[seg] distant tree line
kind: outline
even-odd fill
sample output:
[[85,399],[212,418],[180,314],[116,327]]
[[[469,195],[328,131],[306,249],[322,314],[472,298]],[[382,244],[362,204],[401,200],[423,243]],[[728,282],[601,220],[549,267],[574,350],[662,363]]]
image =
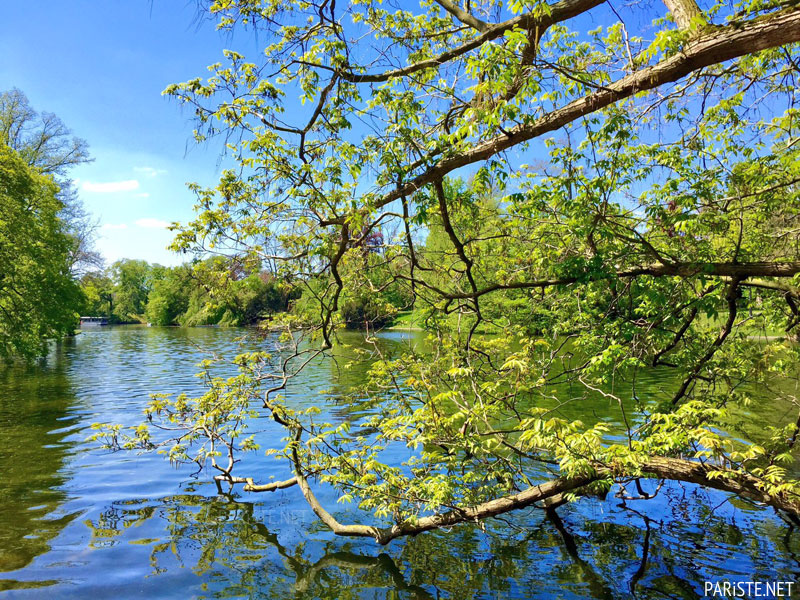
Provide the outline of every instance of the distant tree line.
[[[249,265],[237,258],[217,256],[189,264],[171,267],[130,259],[119,260],[106,269],[87,272],[79,281],[84,300],[81,311],[83,315],[107,317],[111,323],[148,323],[161,326],[243,326],[254,325],[277,313],[292,312],[301,322],[313,319],[326,295],[320,279],[300,277],[278,277],[258,264]],[[345,271],[345,277],[368,267],[373,280],[372,290],[362,290],[359,294],[343,294],[337,316],[348,328],[374,328],[390,324],[398,312],[411,306],[413,297],[409,289],[395,282],[392,264],[377,246],[369,250]]]
[[[267,271],[255,269],[245,269],[233,259],[215,257],[193,265],[166,267],[141,260],[119,260],[105,270],[86,273],[81,280],[81,287],[85,298],[84,313],[93,316],[106,316],[113,323],[130,323],[143,322],[165,326],[173,325],[188,326],[214,325],[233,326],[252,325],[271,314],[286,311],[291,301],[300,294],[295,285],[285,281],[280,281]],[[211,283],[220,280],[227,280],[224,288],[211,292]]]

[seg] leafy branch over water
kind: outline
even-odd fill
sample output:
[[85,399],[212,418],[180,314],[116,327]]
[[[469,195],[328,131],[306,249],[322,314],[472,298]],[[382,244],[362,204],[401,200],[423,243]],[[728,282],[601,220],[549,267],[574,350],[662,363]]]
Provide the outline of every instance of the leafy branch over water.
[[[566,0],[556,3],[425,3],[416,11],[391,11],[379,3],[280,3],[252,0],[208,4],[220,27],[256,26],[269,43],[258,65],[232,50],[208,77],[170,86],[165,92],[197,111],[197,139],[223,134],[241,170],[225,172],[216,188],[199,189],[196,219],[179,232],[173,247],[203,256],[212,251],[274,266],[277,274],[302,285],[303,335],[291,326],[271,353],[238,356],[239,375],[225,380],[204,376],[209,391],[197,398],[156,396],[147,412],[154,425],[174,435],[155,442],[148,422],[126,437],[119,427],[101,428],[98,437],[114,448],[162,448],[172,460],[212,464],[218,481],[255,491],[297,486],[316,515],[337,534],[375,538],[379,543],[464,522],[477,521],[536,504],[555,507],[570,499],[632,489],[642,477],[689,482],[730,492],[800,519],[795,443],[800,427],[795,390],[799,348],[789,340],[800,321],[800,241],[796,91],[800,8],[718,3],[702,13],[692,0],[667,3],[674,24],[633,4],[621,15],[593,0]],[[370,376],[340,401],[368,409],[366,416],[325,423],[327,411],[294,408],[282,395],[315,359],[336,359],[346,305],[378,297],[392,286],[403,288],[431,335],[427,348],[386,357],[368,330]],[[268,485],[236,470],[237,452],[256,449],[245,427],[255,408],[285,430],[285,445],[272,453],[287,464],[286,480]],[[313,489],[322,480],[367,514],[361,523],[341,524],[318,499]],[[754,402],[779,404],[791,417],[735,435],[731,426]],[[570,408],[598,395],[608,400],[608,412],[590,423],[567,416]],[[636,381],[654,370],[669,374],[661,391],[640,398]],[[652,40],[631,36],[628,22],[655,18]],[[465,166],[473,169],[468,184],[450,178]],[[586,34],[579,25],[587,15],[601,25]],[[376,299],[372,311],[390,310]],[[386,319],[364,319],[370,328]]]

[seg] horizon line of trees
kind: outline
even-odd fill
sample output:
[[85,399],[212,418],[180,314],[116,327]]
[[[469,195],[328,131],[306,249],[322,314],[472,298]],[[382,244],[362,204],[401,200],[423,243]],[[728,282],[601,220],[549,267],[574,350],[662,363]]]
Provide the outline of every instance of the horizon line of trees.
[[[242,257],[196,257],[193,263],[170,268],[136,259],[119,260],[107,267],[95,244],[99,222],[85,208],[69,173],[71,168],[92,161],[86,141],[75,136],[56,114],[34,110],[23,91],[16,88],[0,92],[0,357],[32,358],[46,354],[47,341],[73,335],[82,315],[105,316],[113,323],[143,323],[188,326],[216,325],[231,326],[253,325],[275,313],[291,311],[302,321],[312,322],[319,310],[320,299],[325,295],[323,279],[307,274],[276,277],[274,269],[264,268],[266,263],[250,264]],[[393,282],[399,265],[384,243],[383,233],[378,229],[365,233],[360,262],[352,268],[372,272],[372,289],[343,296],[337,316],[350,328],[381,327],[391,323],[398,312],[413,307],[413,291]]]
[[[85,298],[82,314],[107,317],[111,323],[146,323],[163,326],[196,326],[211,325],[234,326],[254,325],[271,314],[288,310],[291,301],[298,296],[297,287],[290,282],[279,280],[266,270],[245,268],[235,260],[222,257],[213,257],[192,265],[188,264],[170,267],[134,259],[121,259],[105,269],[86,273],[81,279],[81,288]],[[212,291],[211,280],[214,276],[227,279],[226,289]]]
[[[81,306],[81,315],[107,317],[112,324],[148,323],[159,326],[253,326],[277,313],[292,313],[301,322],[312,322],[324,292],[322,279],[300,275],[279,277],[261,264],[248,265],[239,257],[214,256],[190,263],[169,267],[139,259],[120,259],[106,268],[87,272],[80,278],[80,289],[85,300]],[[391,325],[398,313],[413,308],[414,293],[410,288],[395,281],[397,266],[383,244],[366,249],[358,261],[348,267],[347,277],[358,271],[369,270],[372,280],[372,288],[355,294],[343,294],[337,316],[347,328],[373,329]]]

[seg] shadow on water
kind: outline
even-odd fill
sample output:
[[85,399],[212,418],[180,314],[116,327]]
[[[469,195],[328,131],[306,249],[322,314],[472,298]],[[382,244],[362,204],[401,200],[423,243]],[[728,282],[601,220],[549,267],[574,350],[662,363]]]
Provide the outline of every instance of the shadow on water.
[[[0,365],[0,499],[0,573],[23,569],[37,556],[49,551],[51,540],[76,518],[76,514],[59,514],[58,509],[67,497],[62,487],[69,476],[64,470],[75,445],[66,439],[79,420],[72,412],[77,400],[71,387],[67,371],[71,341],[58,345],[47,359],[35,364],[14,363]],[[0,590],[10,586],[9,582],[0,581]]]

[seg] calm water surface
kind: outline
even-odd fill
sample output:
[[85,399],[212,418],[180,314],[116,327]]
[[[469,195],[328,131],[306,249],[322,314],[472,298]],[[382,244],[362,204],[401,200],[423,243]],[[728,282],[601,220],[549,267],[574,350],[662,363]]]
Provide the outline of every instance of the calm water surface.
[[[42,365],[0,367],[0,594],[5,598],[422,598],[701,598],[704,580],[800,580],[800,536],[770,511],[689,485],[668,485],[654,501],[622,503],[619,499],[585,500],[563,507],[555,519],[534,508],[489,524],[486,529],[464,526],[379,546],[370,541],[336,538],[312,516],[296,487],[266,495],[219,496],[208,473],[172,467],[160,456],[102,452],[86,441],[92,422],[138,423],[150,392],[199,392],[195,364],[205,356],[202,351],[237,352],[242,330],[120,327],[89,331],[58,347]],[[359,373],[342,374],[332,364],[320,363],[307,370],[289,400],[297,405],[324,404],[333,418],[345,418],[325,394]],[[253,456],[244,469],[262,481],[288,476],[283,463]],[[606,399],[569,407],[568,417],[589,420],[615,413]],[[767,404],[758,415],[742,415],[742,426],[784,422],[789,408]],[[278,445],[280,434],[266,418],[254,424],[262,447]],[[346,522],[356,518],[323,487],[318,496]],[[664,376],[654,372],[638,383],[638,395],[657,394]],[[415,341],[393,332],[383,342],[388,348]],[[244,343],[248,349],[266,343],[252,337]]]

